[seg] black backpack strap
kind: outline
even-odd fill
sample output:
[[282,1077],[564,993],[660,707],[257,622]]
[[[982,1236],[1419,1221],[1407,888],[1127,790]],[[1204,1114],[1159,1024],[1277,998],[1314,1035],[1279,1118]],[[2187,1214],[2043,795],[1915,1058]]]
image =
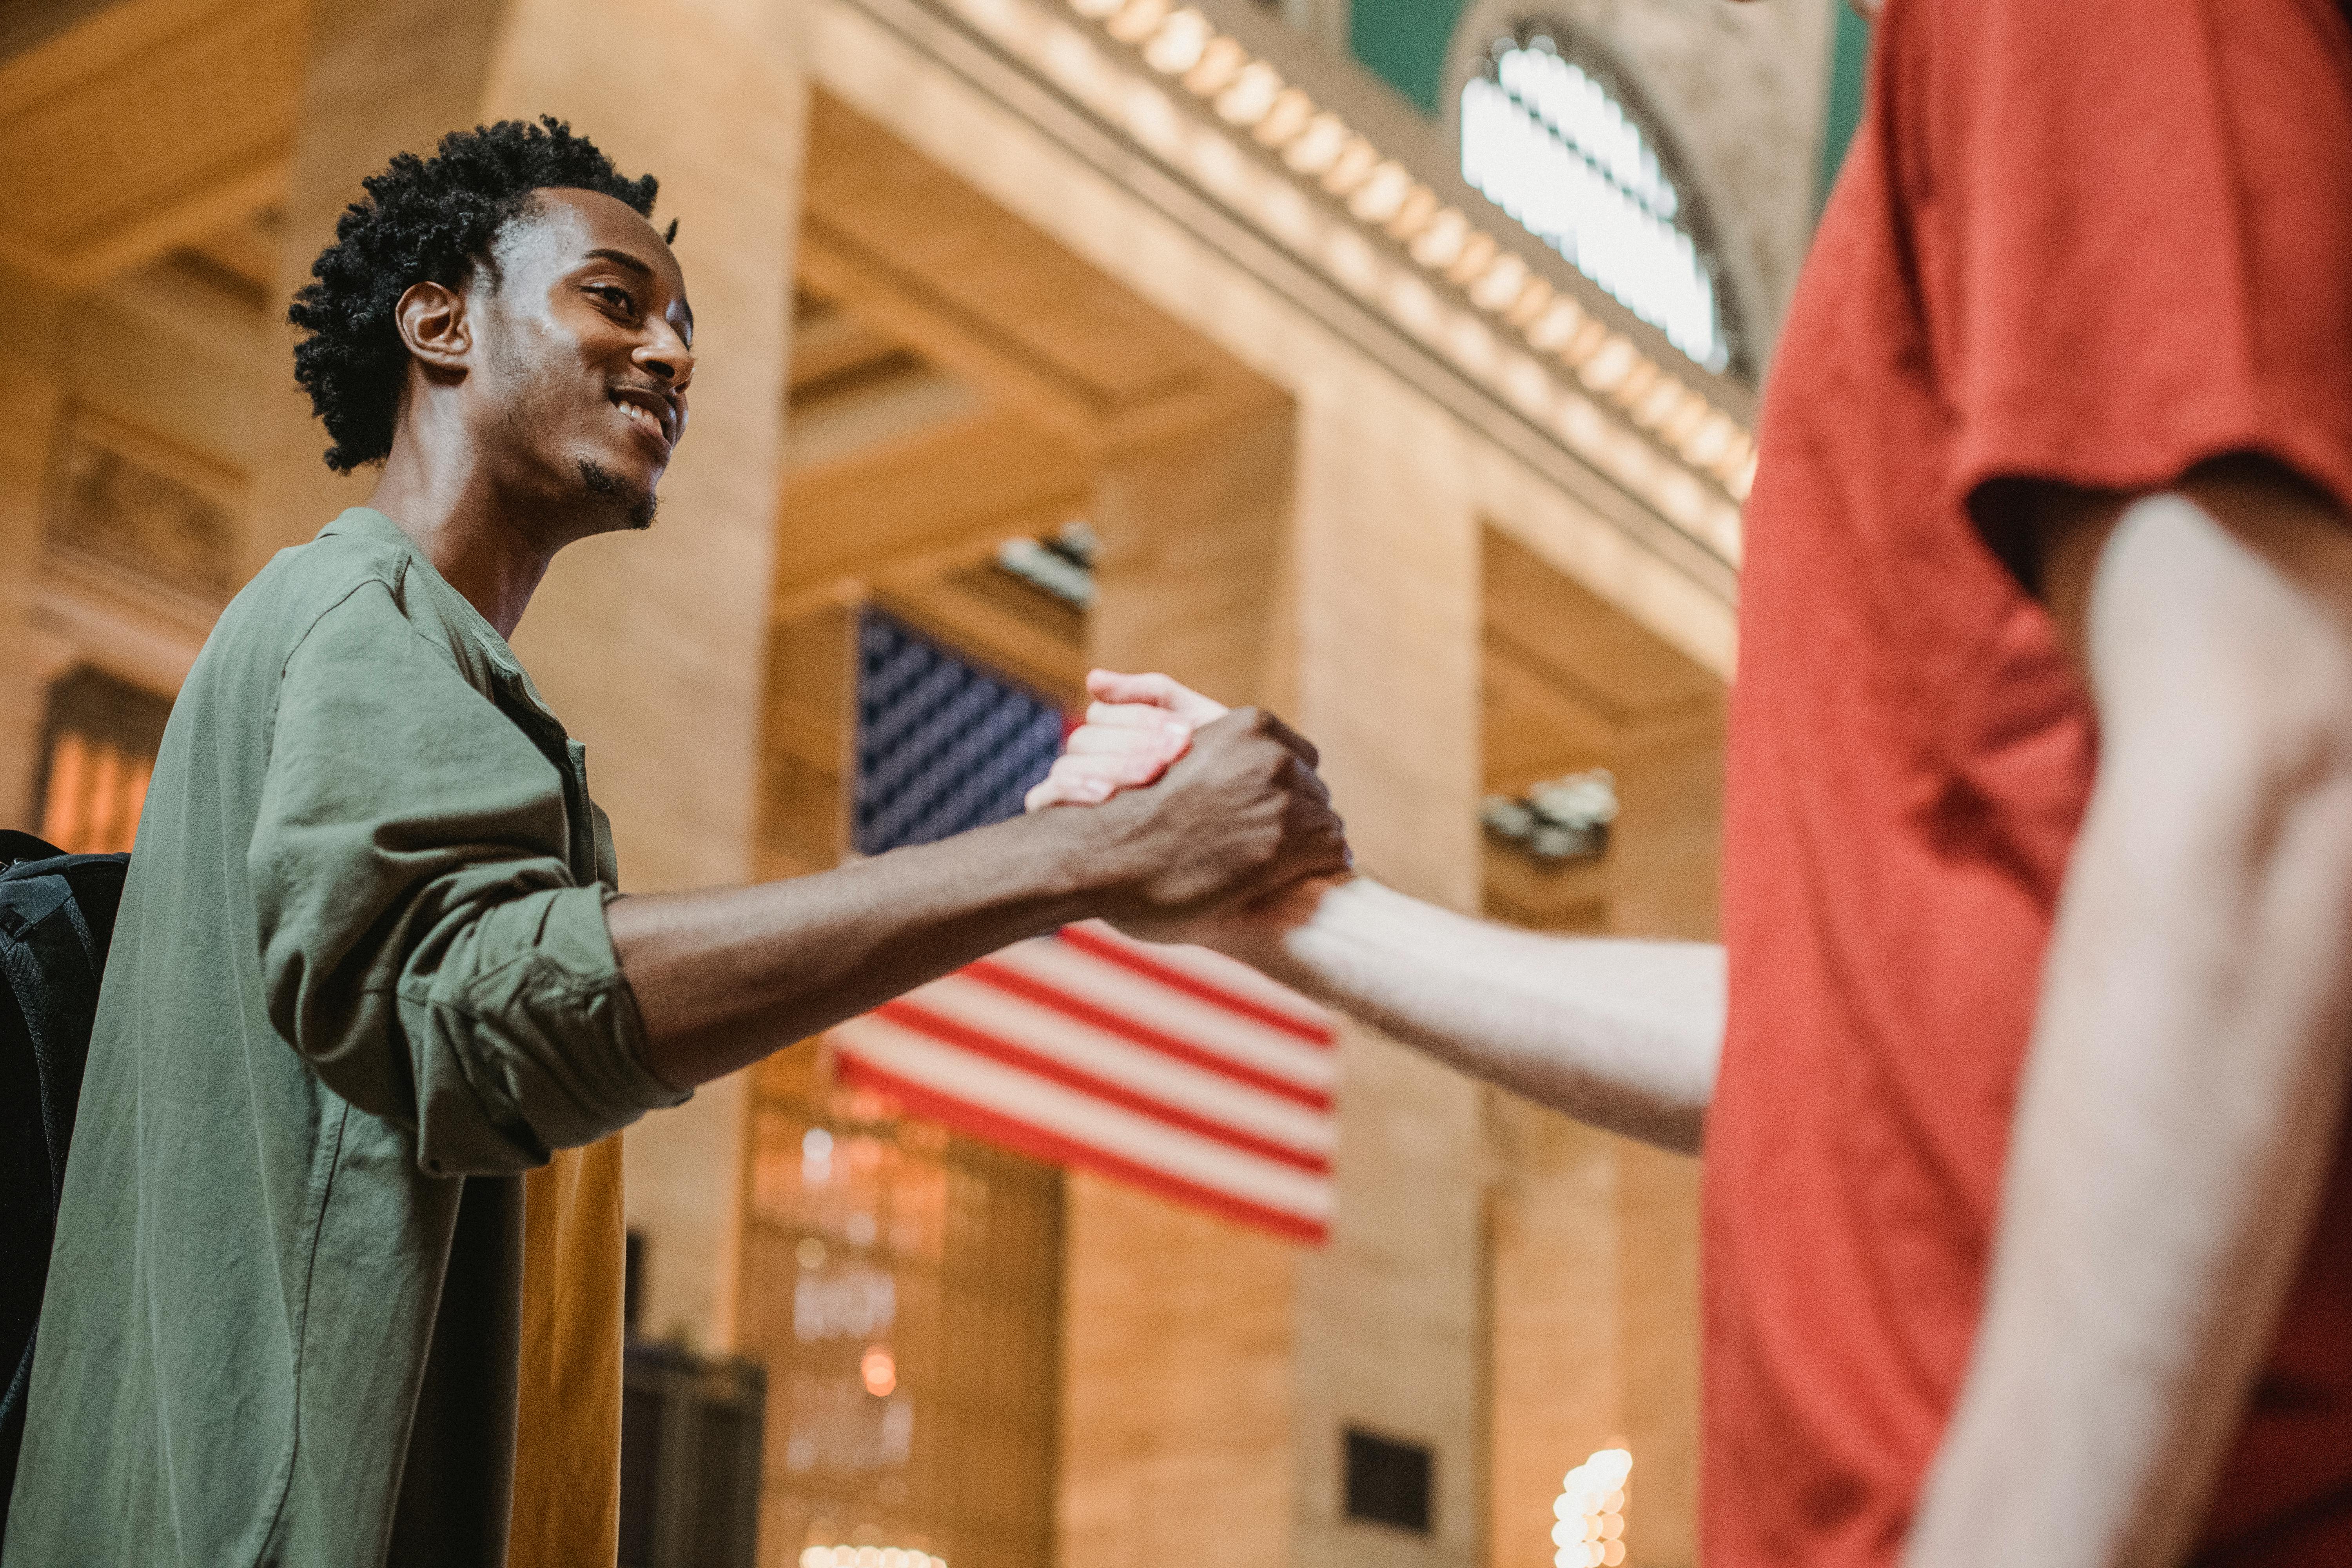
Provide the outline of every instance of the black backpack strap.
[[[24,1032],[33,1044],[33,1064],[40,1074],[40,1131],[49,1146],[49,1213],[57,1216],[57,1204],[66,1196],[66,1143],[74,1136],[70,1110],[58,1104],[58,1081],[67,1067],[49,1036],[49,980],[20,942],[0,942],[0,975],[16,998],[16,1009],[24,1017]],[[80,1072],[75,1072],[75,1086],[80,1086]]]
[[84,963],[94,983],[102,979],[104,963],[89,924],[81,909],[78,898],[68,900],[61,908],[73,930],[81,950]]
[[61,1198],[64,1160],[71,1125],[59,1126],[58,1097],[53,1089],[65,1067],[47,1027],[50,1004],[49,988],[39,966],[23,943],[0,939],[0,980],[5,980],[13,996],[31,1047],[40,1082],[39,1103],[51,1176],[51,1214]]
[[0,868],[16,862],[53,858],[65,855],[65,851],[31,834],[16,830],[0,829]]
[[[52,1091],[59,1063],[47,1026],[50,991],[28,948],[10,934],[0,932],[0,981],[8,994],[0,999],[0,1008],[13,1005],[31,1048],[49,1180],[48,1214],[41,1229],[52,1229],[61,1198],[65,1145],[70,1129],[58,1126],[58,1096]],[[12,1482],[24,1436],[31,1370],[35,1355],[37,1332],[28,1331],[4,1395],[0,1394],[0,1483]],[[0,1519],[5,1519],[5,1498],[0,1496]],[[34,1194],[17,1194],[19,1201],[31,1202]]]
[[0,870],[0,982],[13,996],[37,1077],[42,1131],[51,1179],[51,1215],[61,1201],[63,1176],[113,920],[128,857],[114,855],[56,858]]
[[[5,1345],[17,1351],[0,1399],[0,1524],[5,1524],[7,1500],[25,1429],[37,1331],[40,1281],[47,1272],[100,986],[127,870],[127,855],[67,855],[31,835],[0,831],[0,1074],[5,1077],[4,1167],[0,1172],[9,1211],[0,1230],[13,1286],[6,1294]],[[29,1300],[22,1286],[27,1275],[33,1287]]]
[[20,1452],[28,1401],[29,1383],[37,1345],[37,1334],[29,1336],[5,1394],[0,1395],[0,1479],[13,1479],[16,1460]]

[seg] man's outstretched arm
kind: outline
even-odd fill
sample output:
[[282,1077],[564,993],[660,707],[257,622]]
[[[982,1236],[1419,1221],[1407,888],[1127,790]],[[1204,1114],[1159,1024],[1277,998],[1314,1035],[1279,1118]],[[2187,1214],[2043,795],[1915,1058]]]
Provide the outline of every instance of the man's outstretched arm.
[[1723,950],[1716,944],[1551,937],[1465,916],[1358,877],[1307,883],[1257,919],[1226,919],[1211,931],[1214,945],[1449,1064],[1588,1122],[1684,1152],[1697,1153],[1725,1027]]
[[1077,919],[1101,915],[1149,935],[1161,922],[1192,917],[1221,900],[1258,895],[1345,865],[1345,842],[1313,770],[1314,750],[1267,716],[1239,712],[1209,728],[1163,782],[1091,811],[1034,815],[815,875],[730,890],[617,898],[605,910],[613,942],[644,1025],[647,1068],[680,1089],[725,1074],[1003,946]]
[[[1360,876],[1313,879],[1251,908],[1229,908],[1193,925],[1182,937],[1216,947],[1464,1070],[1595,1124],[1683,1152],[1697,1152],[1720,1051],[1725,1011],[1723,951],[1713,944],[1555,938],[1475,920],[1403,895]],[[1213,721],[1223,707],[1164,677],[1097,673],[1088,681],[1097,701],[1052,775],[1031,796],[1033,811],[1047,818],[1086,816],[1090,810],[1044,810],[1057,804],[1087,805],[1147,782],[1182,750],[1192,725]]]
[[1931,1475],[1909,1549],[1913,1568],[2028,1562],[2054,1568],[2171,1564],[2189,1549],[2299,1262],[2334,1153],[2352,1051],[2352,522],[2276,468],[2238,467],[2137,500],[2070,498],[2048,505],[2039,531],[2050,602],[2093,684],[2102,730],[2099,781],[2068,872],[2011,1146],[1985,1315],[1958,1408]]

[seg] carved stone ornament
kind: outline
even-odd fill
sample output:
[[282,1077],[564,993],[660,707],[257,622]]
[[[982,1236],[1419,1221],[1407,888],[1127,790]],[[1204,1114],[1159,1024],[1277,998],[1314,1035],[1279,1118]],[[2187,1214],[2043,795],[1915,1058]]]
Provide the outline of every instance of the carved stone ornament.
[[225,598],[236,586],[235,531],[229,499],[236,483],[235,475],[83,409],[68,421],[54,462],[46,530],[49,544],[154,580],[162,585],[213,599]]

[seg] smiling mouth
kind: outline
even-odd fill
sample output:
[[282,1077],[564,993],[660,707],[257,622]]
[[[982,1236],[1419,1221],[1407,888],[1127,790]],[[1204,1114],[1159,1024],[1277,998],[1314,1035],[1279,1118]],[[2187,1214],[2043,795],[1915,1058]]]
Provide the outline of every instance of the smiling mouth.
[[672,446],[674,439],[665,420],[646,405],[625,394],[618,392],[609,395],[609,400],[636,429],[653,438],[666,454]]

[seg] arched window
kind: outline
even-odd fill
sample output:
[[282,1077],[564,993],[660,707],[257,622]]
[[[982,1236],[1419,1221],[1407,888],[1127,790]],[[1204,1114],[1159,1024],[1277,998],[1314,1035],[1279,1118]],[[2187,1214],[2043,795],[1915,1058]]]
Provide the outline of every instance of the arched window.
[[1465,178],[1696,361],[1712,370],[1727,370],[1734,356],[1734,340],[1691,191],[1674,168],[1655,132],[1597,60],[1559,42],[1551,27],[1531,22],[1501,34],[1464,83],[1459,102],[1462,167]]

